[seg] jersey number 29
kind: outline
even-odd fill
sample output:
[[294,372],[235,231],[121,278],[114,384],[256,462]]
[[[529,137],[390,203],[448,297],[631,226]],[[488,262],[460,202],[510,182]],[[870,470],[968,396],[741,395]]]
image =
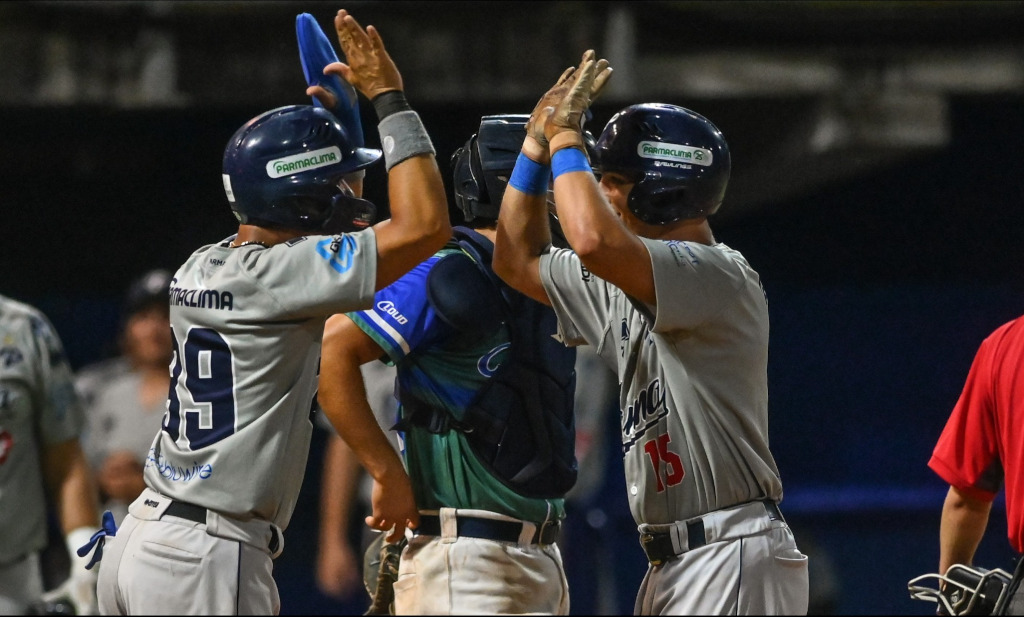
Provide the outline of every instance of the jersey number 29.
[[[232,355],[226,341],[217,331],[207,328],[196,328],[189,330],[184,346],[180,347],[172,327],[172,337],[174,353],[171,365],[171,377],[167,411],[163,424],[163,430],[181,446],[194,450],[210,445],[234,433],[235,429],[235,409]],[[190,395],[193,405],[183,409],[176,389],[180,385]]]

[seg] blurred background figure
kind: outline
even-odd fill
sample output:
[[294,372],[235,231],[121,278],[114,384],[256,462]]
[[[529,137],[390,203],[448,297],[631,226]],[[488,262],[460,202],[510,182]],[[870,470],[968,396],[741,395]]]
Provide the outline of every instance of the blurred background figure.
[[[81,407],[72,385],[72,374],[60,339],[49,320],[36,308],[0,295],[0,615],[28,614],[30,610],[41,610],[44,599],[79,614],[96,614],[96,570],[85,570],[87,560],[76,556],[75,550],[86,543],[99,524],[93,479],[78,440],[84,422]],[[45,596],[41,554],[48,541],[49,514],[54,515],[59,535],[63,537],[71,567],[63,569],[63,583]]]
[[[361,613],[369,606],[369,597],[363,583],[363,555],[377,532],[364,524],[364,517],[371,514],[372,479],[359,462],[353,451],[335,431],[323,413],[316,415],[318,425],[330,433],[325,448],[320,493],[320,522],[316,564],[316,580],[318,589],[327,596],[342,603],[344,612]],[[398,402],[394,394],[395,367],[382,362],[372,362],[361,365],[367,398],[376,418],[397,451],[400,451],[395,432],[389,430],[398,419]]]
[[618,405],[618,383],[615,375],[600,359],[590,345],[577,346],[575,411],[576,417],[576,451],[579,468],[578,481],[566,496],[566,518],[563,536],[560,541],[571,598],[570,615],[619,615],[632,614],[635,599],[647,561],[636,538],[636,526],[622,492],[625,481],[623,468]]
[[121,329],[118,340],[120,355],[82,368],[76,379],[76,388],[85,402],[87,426],[83,439],[83,448],[96,476],[103,509],[111,510],[118,525],[126,514],[128,505],[144,490],[143,469],[154,436],[159,430],[166,407],[172,346],[169,318],[169,289],[171,274],[168,270],[156,269],[148,272],[132,282],[124,298]]

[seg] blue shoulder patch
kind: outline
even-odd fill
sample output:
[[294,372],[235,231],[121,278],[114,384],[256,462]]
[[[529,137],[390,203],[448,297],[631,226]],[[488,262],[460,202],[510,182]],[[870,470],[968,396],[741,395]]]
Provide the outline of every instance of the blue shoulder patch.
[[343,273],[351,269],[354,264],[354,256],[356,249],[356,243],[354,239],[347,235],[339,235],[319,241],[317,244],[317,251],[338,273]]

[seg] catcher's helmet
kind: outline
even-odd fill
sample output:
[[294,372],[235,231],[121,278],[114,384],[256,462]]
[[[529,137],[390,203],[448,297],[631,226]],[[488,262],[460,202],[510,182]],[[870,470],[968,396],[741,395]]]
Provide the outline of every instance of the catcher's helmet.
[[379,150],[355,147],[343,126],[329,111],[309,105],[293,105],[270,110],[252,119],[236,131],[227,144],[223,160],[223,182],[230,205],[240,223],[276,228],[296,229],[317,234],[330,234],[361,229],[374,222],[376,208],[371,202],[357,198],[346,188],[339,186],[343,176],[371,165],[382,157]]
[[478,132],[453,154],[451,162],[454,198],[467,223],[479,218],[496,221],[502,198],[525,138],[528,115],[492,115],[482,117]]
[[[454,152],[451,161],[455,201],[467,223],[480,219],[496,221],[504,193],[526,136],[526,125],[530,115],[522,114],[483,116],[477,133],[468,140],[465,145]],[[553,243],[560,247],[568,247],[549,198],[550,223]],[[592,161],[595,157],[595,137],[588,131],[584,131],[583,135],[588,154]]]
[[635,184],[627,199],[630,211],[642,221],[649,224],[665,224],[682,219],[699,218],[714,214],[720,207],[730,175],[731,163],[728,146],[722,134],[709,120],[690,110],[670,104],[649,103],[630,106],[616,113],[605,126],[596,144],[597,165],[601,172],[618,172],[630,178]]

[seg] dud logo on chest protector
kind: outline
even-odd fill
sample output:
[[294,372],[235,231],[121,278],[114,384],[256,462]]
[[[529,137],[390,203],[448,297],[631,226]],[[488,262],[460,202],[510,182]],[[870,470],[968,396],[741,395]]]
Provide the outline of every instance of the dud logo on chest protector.
[[468,337],[494,332],[503,322],[508,326],[510,344],[504,361],[480,390],[461,418],[457,419],[444,410],[432,408],[405,391],[400,393],[404,416],[399,428],[414,424],[439,434],[454,429],[463,432],[474,453],[502,482],[524,496],[536,498],[561,498],[576,482],[574,403],[575,385],[575,350],[553,339],[557,324],[553,310],[509,288],[489,269],[493,245],[486,238],[467,228],[455,227],[455,237],[459,245],[472,259],[457,251],[441,258],[429,273],[428,299],[441,318]]

